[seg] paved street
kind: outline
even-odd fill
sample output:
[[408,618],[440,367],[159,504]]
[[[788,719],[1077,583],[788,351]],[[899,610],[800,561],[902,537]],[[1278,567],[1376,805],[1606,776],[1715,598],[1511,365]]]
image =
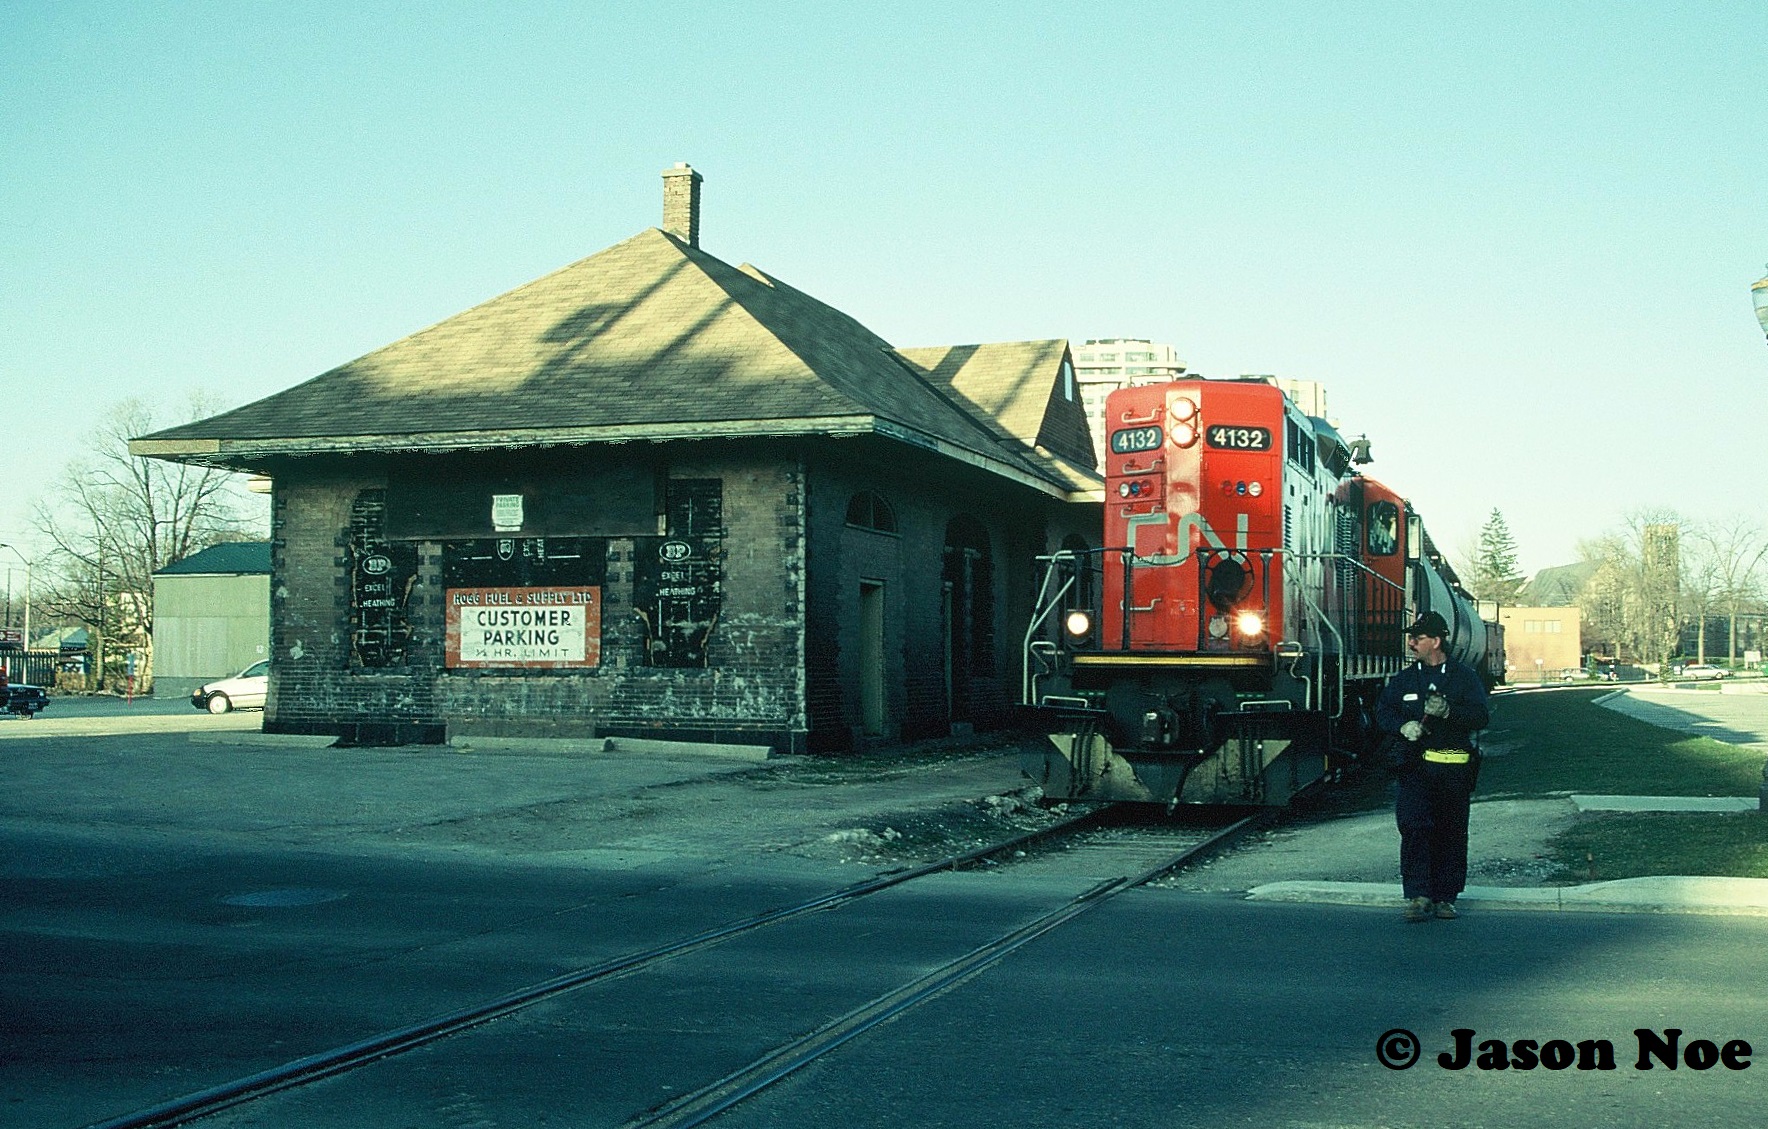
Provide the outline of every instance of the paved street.
[[[586,749],[334,749],[254,735],[251,715],[117,713],[119,727],[158,717],[167,731],[87,736],[84,719],[0,724],[0,987],[7,1053],[0,1067],[0,1126],[78,1126],[534,984],[563,972],[848,884],[878,870],[840,847],[850,828],[908,827],[907,814],[1020,787],[1012,750],[878,766],[874,778],[820,763],[611,756]],[[720,1117],[724,1125],[1255,1125],[1758,1124],[1768,1113],[1763,1068],[1637,1071],[1636,1027],[1768,1049],[1758,987],[1768,976],[1768,919],[1742,917],[1472,910],[1457,922],[1405,927],[1391,907],[1278,904],[1173,887],[1139,891],[1105,904]],[[592,987],[358,1072],[223,1113],[205,1124],[278,1126],[620,1124],[1032,918],[1076,892],[1045,870],[1006,868],[937,876]],[[1485,1038],[1613,1042],[1616,1070],[1443,1070],[1434,1058],[1463,1026]],[[1396,1027],[1418,1033],[1424,1059],[1403,1073],[1376,1062],[1377,1038]]]
[[8,1052],[0,1063],[0,1125],[75,1126],[495,996],[573,968],[768,909],[868,876],[824,840],[856,819],[1019,786],[1015,757],[1005,754],[863,789],[819,789],[736,759],[607,756],[575,746],[471,753],[449,748],[329,749],[319,740],[262,738],[255,713],[213,718],[185,707],[184,713],[113,714],[120,736],[89,736],[93,716],[0,724],[0,984]]
[[[1710,737],[1727,743],[1768,746],[1768,693],[1744,692],[1722,692],[1718,686],[1673,688],[1645,685],[1628,687],[1625,693],[1609,696],[1602,701],[1605,706],[1655,725]],[[1758,683],[1745,683],[1741,687],[1729,686],[1724,690],[1757,689]]]

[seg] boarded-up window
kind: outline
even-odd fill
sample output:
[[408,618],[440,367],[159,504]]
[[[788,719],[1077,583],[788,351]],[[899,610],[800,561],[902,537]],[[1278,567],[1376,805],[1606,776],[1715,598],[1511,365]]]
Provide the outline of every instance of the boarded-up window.
[[635,539],[634,584],[635,612],[644,625],[644,663],[656,667],[706,667],[711,639],[721,613],[724,543],[721,479],[682,479],[669,481],[666,493],[667,535]]
[[408,601],[417,577],[418,555],[415,543],[389,541],[385,535],[385,491],[369,490],[359,493],[352,506],[347,564],[350,578],[349,631],[349,666],[376,669],[406,665],[410,639]]

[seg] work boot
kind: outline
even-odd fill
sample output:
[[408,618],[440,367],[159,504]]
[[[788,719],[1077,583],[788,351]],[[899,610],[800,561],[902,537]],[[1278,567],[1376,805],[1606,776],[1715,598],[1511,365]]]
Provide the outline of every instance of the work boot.
[[1420,896],[1409,899],[1403,915],[1405,921],[1409,923],[1420,923],[1430,920],[1432,913],[1432,904],[1430,898]]
[[1454,901],[1439,901],[1434,903],[1433,910],[1434,916],[1439,919],[1448,920],[1454,919],[1458,916]]

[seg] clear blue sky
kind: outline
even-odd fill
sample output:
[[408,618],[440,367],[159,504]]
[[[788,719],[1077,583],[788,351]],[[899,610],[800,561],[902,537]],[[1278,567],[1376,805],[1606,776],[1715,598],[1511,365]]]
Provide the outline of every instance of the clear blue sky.
[[702,246],[731,263],[752,261],[906,346],[1049,337],[1144,336],[1171,343],[1205,375],[1263,372],[1322,381],[1345,431],[1373,438],[1376,474],[1410,496],[1446,548],[1468,544],[1493,506],[1508,515],[1526,570],[1569,561],[1575,544],[1642,506],[1673,506],[1697,518],[1760,510],[1768,353],[1747,298],[1768,257],[1768,128],[1762,114],[1768,3],[1331,4],[1281,2],[1135,5],[785,4],[6,3],[0,16],[0,353],[7,423],[0,453],[0,540],[30,539],[25,500],[76,454],[105,406],[132,395],[177,411],[194,388],[230,407],[281,390],[659,222],[661,169],[685,159],[706,175]]

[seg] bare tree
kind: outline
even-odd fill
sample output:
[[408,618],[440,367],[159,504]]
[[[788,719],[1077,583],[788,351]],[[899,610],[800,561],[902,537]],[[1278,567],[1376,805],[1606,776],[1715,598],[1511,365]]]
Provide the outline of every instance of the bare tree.
[[[59,480],[34,508],[34,523],[48,544],[44,608],[50,615],[87,624],[96,636],[93,647],[99,688],[108,684],[107,646],[112,641],[149,656],[152,624],[152,575],[162,567],[216,543],[262,535],[263,516],[253,514],[236,474],[216,469],[129,456],[128,440],[164,427],[151,406],[131,398],[108,410],[90,441],[90,456],[70,462]],[[212,414],[200,396],[192,396],[189,419]]]
[[1618,658],[1625,650],[1642,662],[1664,664],[1676,647],[1682,586],[1681,538],[1686,521],[1670,510],[1642,510],[1629,515],[1625,526],[1579,546],[1584,559],[1597,566],[1579,601],[1594,635],[1613,643]]
[[1759,573],[1764,557],[1768,555],[1768,538],[1756,520],[1742,516],[1735,516],[1718,522],[1708,523],[1695,530],[1692,538],[1697,545],[1711,575],[1715,603],[1724,610],[1728,620],[1728,661],[1734,665],[1737,659],[1737,619],[1742,608],[1759,597]]
[[1621,659],[1630,634],[1626,616],[1628,582],[1633,572],[1631,557],[1624,539],[1612,532],[1598,538],[1579,542],[1578,550],[1581,561],[1595,566],[1575,600],[1582,613],[1584,648],[1594,654],[1607,650],[1617,661]]
[[1696,625],[1696,662],[1706,663],[1708,621],[1721,600],[1725,585],[1721,560],[1711,541],[1702,535],[1703,530],[1691,530],[1682,560],[1681,604],[1685,615],[1693,618]]

